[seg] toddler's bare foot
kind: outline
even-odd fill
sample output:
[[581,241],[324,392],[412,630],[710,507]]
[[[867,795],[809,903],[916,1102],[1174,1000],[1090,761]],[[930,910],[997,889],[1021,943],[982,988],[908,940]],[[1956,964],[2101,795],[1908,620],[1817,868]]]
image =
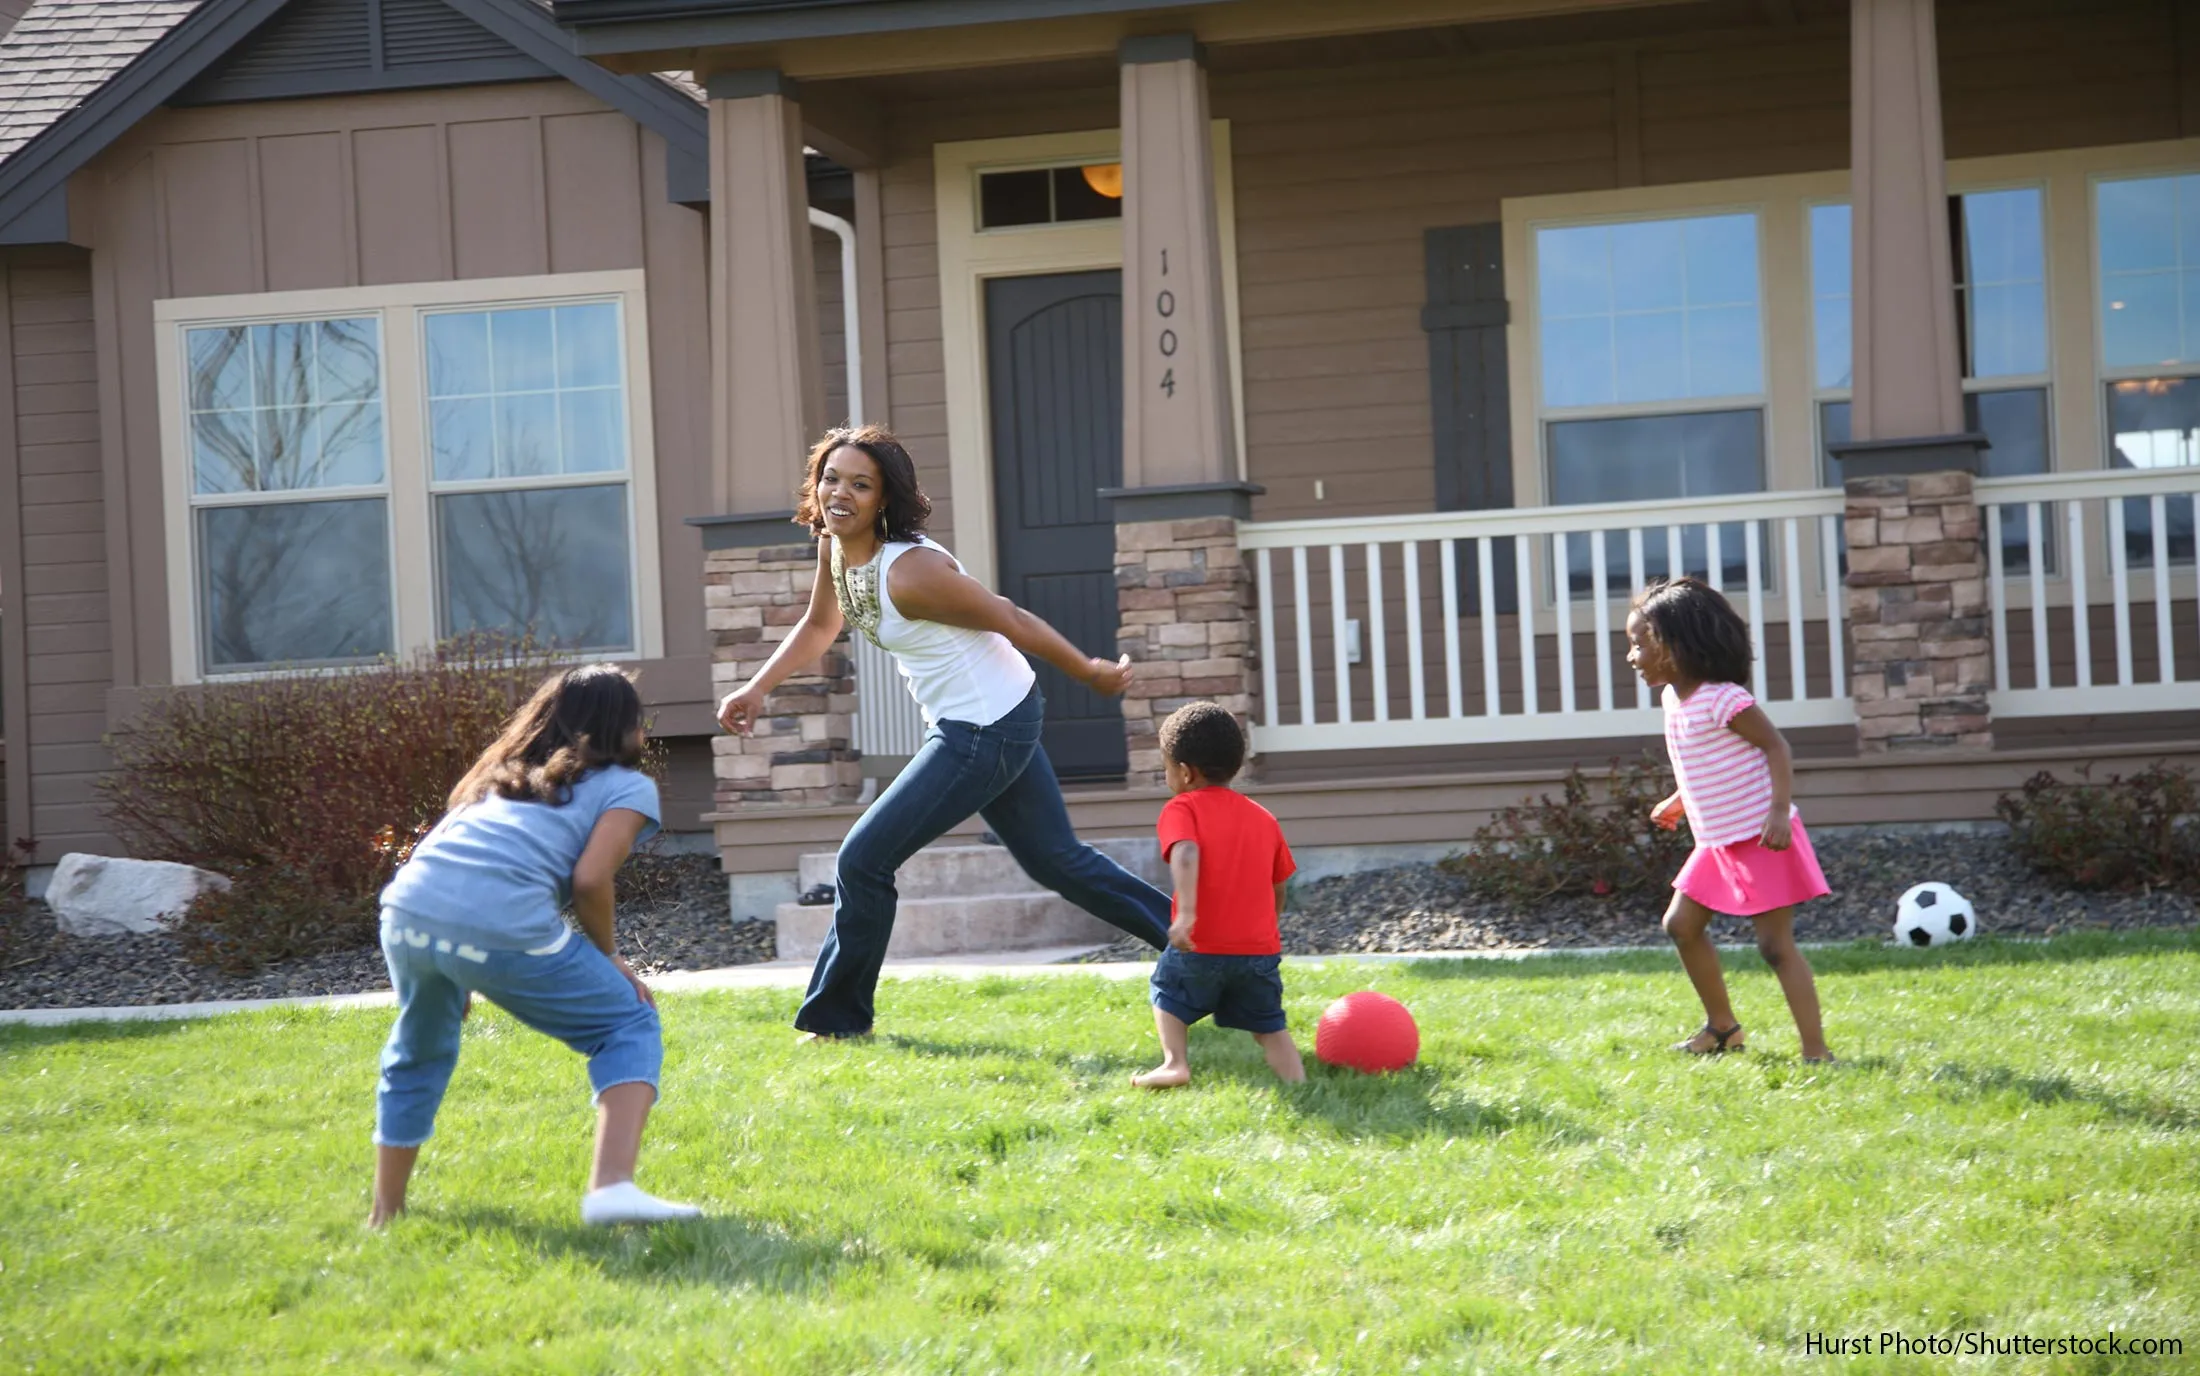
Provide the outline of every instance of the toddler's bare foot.
[[1188,1065],[1165,1063],[1151,1071],[1133,1077],[1133,1086],[1150,1089],[1178,1088],[1188,1084],[1190,1078]]
[[388,1223],[404,1211],[403,1206],[386,1207],[377,1202],[370,1210],[366,1225],[371,1230],[380,1230],[386,1227]]

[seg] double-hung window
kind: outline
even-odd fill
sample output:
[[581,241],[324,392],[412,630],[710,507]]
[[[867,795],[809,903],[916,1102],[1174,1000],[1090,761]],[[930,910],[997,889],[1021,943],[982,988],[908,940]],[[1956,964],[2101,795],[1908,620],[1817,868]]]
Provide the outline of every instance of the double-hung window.
[[[1672,499],[1759,491],[1765,486],[1765,377],[1757,215],[1743,213],[1538,227],[1534,236],[1539,344],[1540,413],[1550,498],[1556,505]],[[1590,586],[1592,561],[1586,537],[1569,539],[1569,582],[1577,594]],[[1700,575],[1708,571],[1708,546],[1701,528],[1684,535],[1683,567]],[[1721,542],[1721,579],[1742,577],[1743,544],[1737,529]],[[1646,531],[1645,560],[1651,570],[1668,568],[1664,531]],[[1626,569],[1624,537],[1608,537],[1607,568]]]
[[[1951,195],[1948,201],[1966,428],[1985,434],[1990,444],[1982,458],[1982,476],[2001,477],[2040,474],[2051,469],[2048,343],[2043,198],[2037,186]],[[1830,449],[1851,439],[1851,211],[1845,202],[1812,206],[1809,217],[1814,333],[1814,369],[1825,483],[1836,487],[1840,480]],[[2016,571],[2030,567],[2025,530],[2012,524],[2003,533],[2005,567]]]
[[[2160,468],[2200,464],[2200,174],[2104,180],[2095,189],[2098,284],[2111,468]],[[2126,555],[2131,566],[2152,567],[2153,504],[2144,498],[2125,500]],[[2194,514],[2191,502],[2166,503],[2167,548],[2172,562],[2190,562],[2194,556]]]
[[339,666],[421,651],[454,636],[487,631],[578,654],[644,657],[660,654],[641,274],[616,273],[160,303],[174,665],[178,682],[288,667]]

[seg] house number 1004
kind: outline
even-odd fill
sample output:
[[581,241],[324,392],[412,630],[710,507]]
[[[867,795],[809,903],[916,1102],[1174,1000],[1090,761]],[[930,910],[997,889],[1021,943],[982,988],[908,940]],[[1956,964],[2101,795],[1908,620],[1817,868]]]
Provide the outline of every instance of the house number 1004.
[[[1175,330],[1165,325],[1160,329],[1157,342],[1160,354],[1165,360],[1173,357],[1178,350],[1179,340]],[[1164,321],[1172,318],[1176,309],[1176,299],[1173,292],[1164,286],[1155,297],[1155,312]],[[1166,396],[1173,397],[1176,384],[1172,366],[1166,365],[1159,386]],[[1168,251],[1164,249],[1160,251],[1160,275],[1165,278],[1169,275]]]

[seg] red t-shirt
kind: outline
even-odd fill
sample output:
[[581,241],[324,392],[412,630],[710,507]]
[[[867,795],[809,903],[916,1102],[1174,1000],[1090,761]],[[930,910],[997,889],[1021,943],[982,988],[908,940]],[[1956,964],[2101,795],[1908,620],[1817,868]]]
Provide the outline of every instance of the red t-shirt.
[[1280,943],[1274,887],[1294,874],[1296,866],[1277,820],[1266,808],[1225,786],[1197,788],[1174,796],[1161,811],[1157,829],[1164,862],[1179,842],[1195,842],[1199,853],[1197,914],[1191,939],[1196,952],[1207,954],[1252,955],[1280,954]]

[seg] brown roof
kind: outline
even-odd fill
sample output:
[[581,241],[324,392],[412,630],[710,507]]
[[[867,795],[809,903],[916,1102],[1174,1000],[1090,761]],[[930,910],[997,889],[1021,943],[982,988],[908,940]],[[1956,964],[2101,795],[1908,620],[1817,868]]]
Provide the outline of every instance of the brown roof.
[[201,0],[37,0],[0,43],[0,161],[5,159],[83,102],[197,8]]
[[[200,6],[201,0],[33,0],[19,22],[0,39],[0,163],[79,106]],[[706,98],[689,73],[663,74],[665,83],[700,103]],[[547,10],[550,0],[534,0]]]

